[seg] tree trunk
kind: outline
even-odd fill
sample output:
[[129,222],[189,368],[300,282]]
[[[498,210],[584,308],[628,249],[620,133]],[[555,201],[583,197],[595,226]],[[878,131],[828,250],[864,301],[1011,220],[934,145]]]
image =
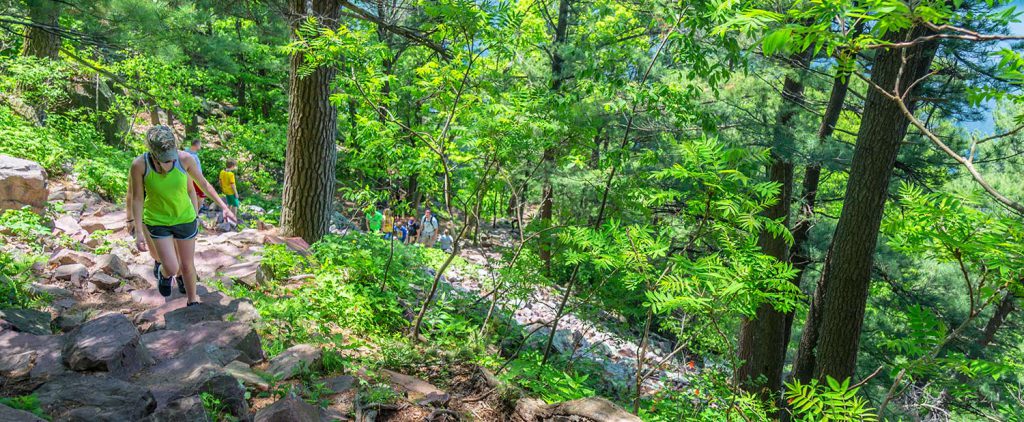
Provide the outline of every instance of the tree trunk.
[[[876,244],[890,178],[901,143],[906,133],[908,122],[897,104],[873,87],[868,92],[850,171],[843,207],[806,324],[804,334],[808,341],[802,339],[796,367],[796,374],[805,380],[812,376],[821,379],[828,376],[841,380],[852,377],[854,373]],[[896,90],[902,94],[915,81],[927,72],[936,49],[934,41],[902,49],[885,49],[879,52],[873,63],[871,81],[888,92]],[[928,34],[928,30],[920,26],[896,34],[895,40],[910,40]],[[908,106],[913,110],[912,95],[907,97]]]
[[[806,166],[802,183],[802,192],[800,202],[800,217],[794,226],[793,233],[794,242],[790,252],[790,260],[797,272],[794,280],[798,287],[802,285],[802,277],[811,260],[807,250],[807,245],[812,224],[816,199],[821,173],[821,163],[811,163]],[[833,85],[828,103],[824,112],[817,136],[820,142],[826,141],[833,133],[837,122],[842,110],[848,90],[850,74],[837,73]],[[787,343],[791,337],[794,313],[790,312],[786,315],[785,330],[785,338]]]
[[[761,394],[764,399],[774,400],[781,389],[782,372],[785,359],[787,341],[785,325],[786,314],[776,310],[771,303],[764,303],[759,306],[753,319],[743,318],[739,339],[738,358],[744,362],[734,373],[734,381],[748,392]],[[778,114],[772,150],[772,161],[769,167],[769,180],[780,184],[777,202],[763,213],[767,218],[782,219],[784,225],[788,228],[792,195],[794,166],[789,157],[794,145],[792,133],[788,128],[803,102],[804,87],[801,81],[788,76],[784,80],[782,100]],[[785,239],[763,231],[760,235],[758,243],[764,253],[784,262],[788,262],[790,251]],[[790,58],[799,72],[808,65],[810,54],[800,54]],[[759,380],[764,376],[764,384]]]
[[992,317],[988,320],[981,336],[977,342],[978,348],[984,348],[991,344],[1000,328],[1004,324],[1005,320],[1014,309],[1014,305],[1015,297],[1013,292],[1007,292],[994,313]]
[[[329,230],[336,180],[335,169],[336,165],[337,109],[330,103],[331,83],[337,70],[332,67],[321,67],[301,79],[297,73],[304,60],[304,55],[300,53],[292,56],[290,60],[287,147],[285,170],[285,185],[281,221],[284,233],[290,236],[298,236],[311,243],[323,237]],[[339,15],[339,2],[335,0],[312,0],[312,13],[325,25],[335,27]],[[288,0],[292,31],[297,30],[307,13],[306,6],[307,2],[303,0]]]
[[30,19],[33,25],[25,27],[25,30],[21,54],[25,56],[54,59],[58,59],[61,40],[58,32],[59,26],[59,18],[63,4],[55,0],[26,0]]
[[[561,51],[567,36],[570,0],[559,0],[557,20],[552,45],[551,76],[551,83],[550,90],[556,96],[560,96],[564,78],[564,57]],[[544,149],[543,154],[545,173],[540,214],[541,223],[541,230],[551,226],[553,213],[553,201],[554,189],[551,180],[556,165],[555,146],[549,146]],[[550,275],[551,266],[551,253],[552,243],[549,236],[543,235],[540,244],[539,257]]]

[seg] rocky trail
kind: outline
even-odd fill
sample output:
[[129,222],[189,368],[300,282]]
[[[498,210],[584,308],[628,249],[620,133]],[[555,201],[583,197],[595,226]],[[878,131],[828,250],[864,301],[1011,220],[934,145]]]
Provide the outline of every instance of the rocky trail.
[[[40,237],[38,244],[2,244],[4,251],[46,253],[50,259],[33,267],[32,291],[49,295],[48,305],[41,310],[0,308],[0,397],[35,396],[39,408],[54,421],[195,421],[218,420],[288,421],[355,420],[361,421],[548,420],[632,421],[637,419],[609,401],[595,398],[550,405],[536,399],[522,398],[509,404],[493,394],[501,385],[492,375],[477,367],[451,368],[456,382],[444,391],[425,380],[385,369],[372,376],[385,381],[400,399],[397,404],[365,403],[361,391],[366,372],[323,374],[316,382],[320,400],[305,400],[309,387],[296,378],[301,372],[321,367],[322,351],[313,345],[296,345],[268,360],[257,329],[261,317],[249,300],[232,298],[201,281],[199,288],[202,305],[188,307],[176,288],[166,299],[157,292],[151,257],[133,250],[125,225],[124,210],[79,187],[72,181],[47,181],[41,167],[30,162],[0,155],[0,210],[28,206],[41,210],[48,203],[61,205],[52,222],[52,235]],[[200,281],[219,280],[221,285],[262,283],[260,260],[264,244],[284,244],[300,253],[308,247],[301,239],[281,237],[272,229],[231,232],[204,231],[197,242],[196,263]],[[0,422],[43,420],[28,412],[0,405]],[[279,393],[270,395],[258,394],[273,389]]]

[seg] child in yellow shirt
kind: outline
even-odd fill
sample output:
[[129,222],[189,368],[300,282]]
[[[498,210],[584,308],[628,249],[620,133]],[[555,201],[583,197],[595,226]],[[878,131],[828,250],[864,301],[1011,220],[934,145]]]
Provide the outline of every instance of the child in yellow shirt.
[[235,172],[237,169],[237,161],[234,159],[228,159],[226,163],[226,168],[221,171],[219,175],[219,178],[222,191],[225,197],[225,201],[233,213],[237,213],[238,208],[240,204],[237,191]]

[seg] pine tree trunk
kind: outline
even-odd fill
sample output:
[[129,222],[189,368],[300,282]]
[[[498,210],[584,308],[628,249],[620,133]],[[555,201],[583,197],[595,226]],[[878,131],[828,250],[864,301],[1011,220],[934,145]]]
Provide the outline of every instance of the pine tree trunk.
[[[891,173],[909,122],[897,104],[873,87],[868,92],[850,171],[843,207],[812,305],[804,333],[812,341],[802,342],[797,364],[797,375],[807,376],[809,366],[813,368],[812,376],[821,379],[828,375],[840,380],[854,376],[861,331],[878,235]],[[926,74],[936,50],[936,43],[923,43],[904,49],[885,49],[879,52],[873,64],[871,82],[890,92],[896,88],[901,94],[914,81]],[[927,33],[925,28],[915,27],[896,34],[896,40],[914,39]],[[912,96],[907,96],[908,106],[913,109]]]
[[54,59],[58,59],[61,40],[58,32],[59,26],[59,18],[63,4],[54,0],[26,0],[30,19],[34,26],[26,26],[24,36],[21,54],[25,56]]
[[[331,83],[337,70],[331,67],[321,67],[304,77],[299,78],[298,73],[305,57],[300,52],[290,58],[287,148],[285,171],[285,186],[281,222],[285,235],[298,236],[311,243],[320,239],[329,231],[335,187],[337,120],[337,109],[330,103]],[[339,14],[339,4],[337,0],[313,0],[312,5],[314,15],[325,25],[335,27]],[[296,30],[307,14],[305,0],[289,0],[292,30]]]
[[[567,36],[570,0],[559,0],[558,14],[552,46],[551,75],[551,91],[555,96],[560,96],[564,79],[564,57],[561,51]],[[542,200],[540,214],[543,229],[551,226],[553,213],[553,202],[554,188],[551,180],[556,164],[555,147],[551,146],[544,149],[543,158],[545,169],[545,177],[542,192]],[[551,265],[551,254],[552,242],[546,234],[540,244],[539,257],[544,264],[546,270],[550,273]]]
[[[790,252],[790,260],[797,272],[794,280],[798,287],[802,286],[802,278],[805,270],[810,263],[811,259],[807,250],[819,186],[821,173],[821,166],[818,162],[806,165],[802,183],[802,192],[800,202],[800,217],[794,226],[793,233],[794,242]],[[837,73],[833,83],[829,101],[823,114],[817,137],[820,143],[826,141],[833,133],[847,96],[850,74]],[[787,343],[791,337],[794,313],[790,312],[786,315],[785,330],[785,336]]]
[[[781,388],[782,373],[788,340],[785,328],[786,314],[776,310],[771,303],[764,303],[759,306],[753,319],[743,318],[739,339],[738,357],[743,363],[734,374],[734,381],[749,392],[761,394],[764,399],[773,400]],[[788,227],[792,195],[794,166],[789,157],[795,141],[788,128],[803,102],[804,87],[801,81],[786,76],[782,93],[783,100],[778,113],[772,152],[772,161],[769,167],[769,179],[781,185],[776,204],[765,210],[764,215],[769,218],[782,220],[784,225]],[[790,250],[784,238],[763,231],[759,237],[759,245],[764,253],[784,262],[788,262]],[[791,58],[798,70],[809,64],[810,55],[803,54]],[[764,383],[759,382],[764,376]]]

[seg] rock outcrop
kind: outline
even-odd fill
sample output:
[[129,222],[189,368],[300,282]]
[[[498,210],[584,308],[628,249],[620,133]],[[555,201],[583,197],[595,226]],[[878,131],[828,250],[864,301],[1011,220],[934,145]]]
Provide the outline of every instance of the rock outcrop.
[[42,166],[35,162],[0,154],[0,212],[11,209],[20,209],[26,206],[41,216],[44,212],[48,196],[46,173]]

